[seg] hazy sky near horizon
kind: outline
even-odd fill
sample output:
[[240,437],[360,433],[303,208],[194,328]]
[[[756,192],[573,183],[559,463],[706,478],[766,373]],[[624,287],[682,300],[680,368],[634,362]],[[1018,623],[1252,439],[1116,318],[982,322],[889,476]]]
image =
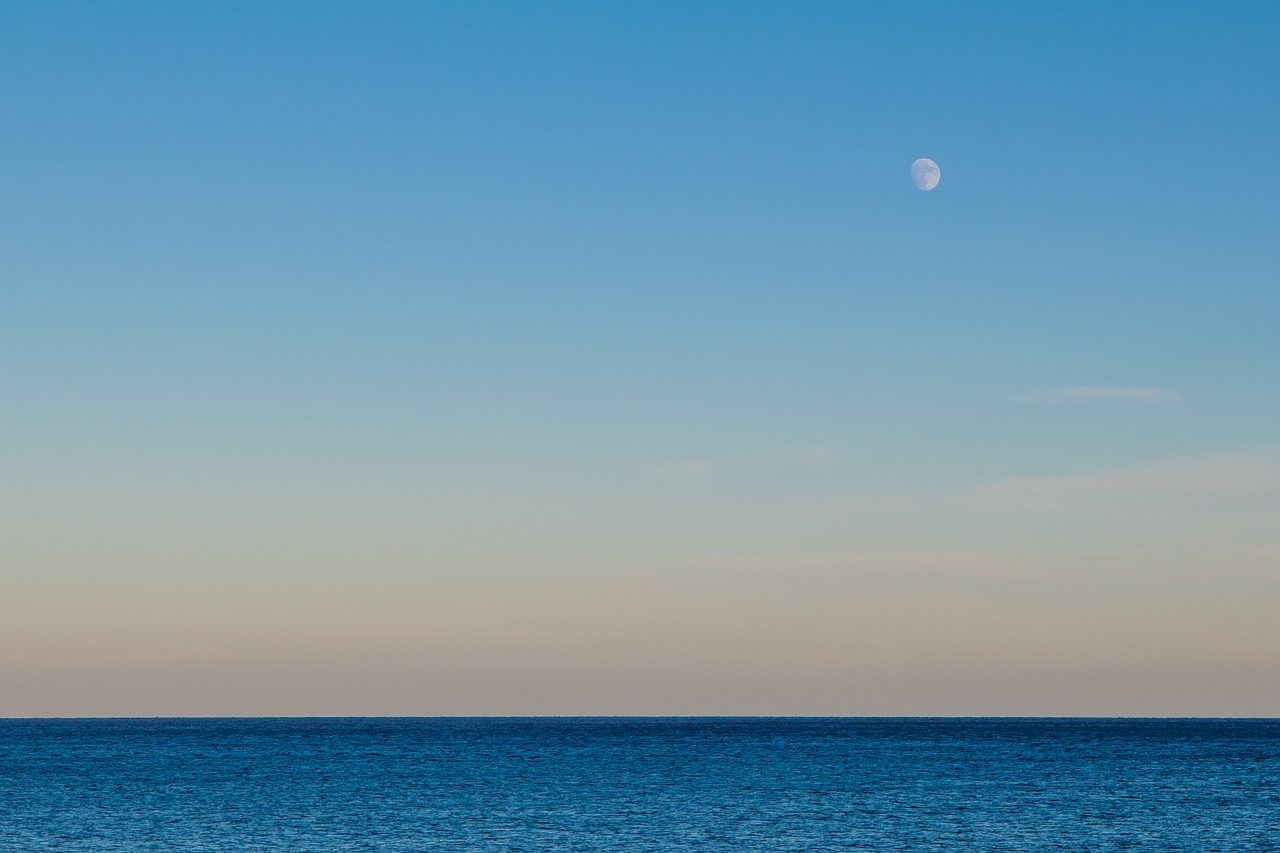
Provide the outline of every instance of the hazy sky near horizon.
[[[1274,715],[1280,707],[1280,53],[1276,4],[465,3],[7,3],[0,13],[0,715],[721,713]],[[936,190],[916,190],[909,166],[926,156],[942,169]]]

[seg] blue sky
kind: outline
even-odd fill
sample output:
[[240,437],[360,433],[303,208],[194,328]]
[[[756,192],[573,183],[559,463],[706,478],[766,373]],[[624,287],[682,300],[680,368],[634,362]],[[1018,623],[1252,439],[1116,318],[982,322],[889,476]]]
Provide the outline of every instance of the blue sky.
[[[543,711],[1056,712],[973,663],[981,694],[880,687],[883,705],[864,700],[875,667],[812,673],[851,685],[848,695],[797,686],[779,674],[816,651],[795,633],[831,602],[866,603],[866,566],[1001,565],[995,575],[1042,571],[1040,588],[919,585],[887,608],[969,599],[1010,621],[1052,606],[1088,551],[1110,578],[1078,589],[1120,638],[1149,573],[1183,559],[1195,565],[1152,629],[1193,643],[1186,607],[1221,592],[1222,610],[1196,630],[1252,626],[1205,667],[1252,673],[1248,648],[1280,638],[1227,605],[1277,593],[1278,207],[1277,10],[1269,4],[874,5],[870,4],[8,4],[0,13],[0,77],[7,119],[0,135],[0,463],[3,467],[0,561],[14,586],[5,671],[30,699],[0,713],[112,712],[74,684],[124,668],[216,666],[227,686],[255,667],[319,667],[335,645],[381,661],[413,648],[443,668],[386,675],[428,685],[443,672],[539,672],[513,651],[543,643],[563,688],[545,696],[495,675],[454,704],[367,684],[368,706],[304,689],[259,702],[247,687],[225,706],[160,691],[160,675],[118,700],[125,712]],[[661,682],[653,707],[590,689],[593,670],[571,650],[601,646],[609,618],[632,625],[617,653]],[[663,631],[617,602],[687,600],[669,574],[762,599],[689,598],[680,652],[645,652]],[[788,634],[776,670],[755,672],[725,647],[751,648],[755,617]],[[670,673],[702,652],[707,672],[735,671],[760,688],[705,695]],[[1202,682],[1171,674],[1167,686],[1097,712],[1189,707]],[[1088,628],[1062,616],[1060,665],[1088,672]],[[908,167],[919,156],[937,160],[943,177],[932,193],[913,188]],[[794,608],[768,603],[757,561],[771,578],[794,576]],[[930,684],[928,645],[901,660],[901,684]],[[506,622],[494,615],[526,594],[553,598]],[[826,650],[881,643],[840,634],[834,609]],[[844,585],[820,594],[805,580],[817,566]],[[1216,713],[1262,702],[1242,685]],[[100,594],[110,588],[134,615],[113,619]],[[994,505],[1028,510],[978,522],[968,513]],[[471,664],[444,650],[487,647]],[[343,607],[379,589],[358,615]],[[1155,651],[1133,668],[1170,664]],[[971,664],[990,651],[975,634]]]

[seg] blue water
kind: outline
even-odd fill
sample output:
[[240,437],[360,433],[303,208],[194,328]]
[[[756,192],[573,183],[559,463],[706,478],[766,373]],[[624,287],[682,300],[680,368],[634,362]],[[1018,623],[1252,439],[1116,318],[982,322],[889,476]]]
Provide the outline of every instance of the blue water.
[[1145,720],[630,718],[0,720],[0,850],[7,851],[486,851],[1223,851],[1280,851],[1280,720]]

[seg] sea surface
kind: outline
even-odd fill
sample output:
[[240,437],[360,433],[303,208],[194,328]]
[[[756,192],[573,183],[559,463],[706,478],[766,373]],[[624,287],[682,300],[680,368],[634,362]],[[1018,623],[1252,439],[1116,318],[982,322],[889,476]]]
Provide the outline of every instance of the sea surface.
[[291,718],[225,719],[0,720],[0,851],[165,851],[704,851],[1153,851],[1280,851],[1280,720],[805,718]]

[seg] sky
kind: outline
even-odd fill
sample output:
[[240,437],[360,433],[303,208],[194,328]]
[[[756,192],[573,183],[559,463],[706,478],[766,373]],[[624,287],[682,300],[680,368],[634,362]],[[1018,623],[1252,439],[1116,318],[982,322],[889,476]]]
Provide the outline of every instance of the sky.
[[[0,715],[761,714],[1274,716],[1280,705],[1280,96],[1280,7],[1269,3],[874,4],[870,3],[14,3],[0,13]],[[935,190],[915,189],[909,166],[923,156],[941,167]]]

